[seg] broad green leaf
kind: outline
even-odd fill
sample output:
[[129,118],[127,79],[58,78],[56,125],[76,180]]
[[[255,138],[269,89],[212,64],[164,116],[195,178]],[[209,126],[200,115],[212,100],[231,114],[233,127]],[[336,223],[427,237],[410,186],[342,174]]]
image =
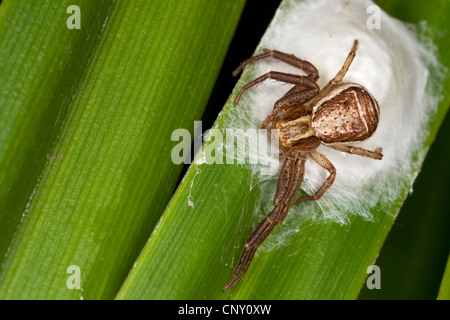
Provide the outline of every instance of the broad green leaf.
[[[9,125],[0,127],[2,155],[1,215],[8,225],[8,233],[2,241],[6,244],[19,217],[21,221],[10,246],[0,274],[0,298],[7,299],[105,299],[114,296],[171,196],[181,168],[173,164],[168,146],[173,131],[178,128],[191,128],[194,120],[200,118],[239,17],[244,1],[172,1],[156,0],[110,1],[77,1],[81,11],[81,30],[67,30],[66,24],[68,1],[23,1],[7,0],[2,3],[0,19],[1,65],[7,69],[1,73],[1,122]],[[12,200],[9,194],[20,194]],[[81,288],[77,290],[78,276]]]
[[[250,213],[257,211],[260,197],[270,197],[266,190],[273,190],[277,181],[266,181],[255,185],[248,167],[232,165],[198,165],[202,161],[191,166],[117,296],[118,299],[316,299],[353,299],[357,297],[367,276],[367,267],[373,264],[392,225],[411,187],[411,183],[405,183],[395,200],[387,205],[370,207],[370,212],[376,219],[369,221],[355,215],[347,225],[306,220],[297,222],[301,226],[286,243],[280,243],[275,250],[258,250],[247,273],[237,287],[224,293],[220,290],[229,279],[239,257],[244,243],[258,222]],[[418,1],[390,1],[378,1],[381,7],[394,16],[415,24],[424,20],[434,32],[431,36],[438,49],[439,60],[445,67],[450,68],[450,57],[447,38],[449,30],[444,12],[448,12],[450,3],[445,1],[422,2]],[[433,140],[448,108],[450,100],[449,76],[440,80],[433,72],[430,80],[441,81],[443,91],[435,93],[443,96],[437,111],[430,120],[425,140],[416,152],[426,152]],[[223,128],[232,107],[230,99],[216,122],[215,128]],[[312,211],[320,215],[320,208],[312,203],[304,206],[304,211]],[[271,235],[272,239],[286,231],[283,223]],[[417,173],[422,163],[414,157],[415,164],[412,174]],[[250,79],[241,80],[240,85]],[[236,89],[231,96],[236,96]]]
[[[59,129],[85,71],[85,66],[95,50],[105,22],[112,8],[113,1],[62,1],[57,5],[49,1],[2,1],[0,12],[0,180],[0,255],[3,259],[14,232],[45,163],[54,156],[50,151],[53,143],[58,141]],[[72,4],[78,4],[82,9],[82,30],[69,30],[66,26],[66,20],[70,15],[65,10]]]

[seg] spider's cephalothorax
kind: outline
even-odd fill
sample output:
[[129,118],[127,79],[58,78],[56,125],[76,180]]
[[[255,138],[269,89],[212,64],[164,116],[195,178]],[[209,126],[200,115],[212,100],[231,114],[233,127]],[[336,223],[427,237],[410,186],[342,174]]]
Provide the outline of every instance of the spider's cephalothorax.
[[382,159],[381,148],[371,151],[347,144],[365,140],[371,136],[377,128],[379,116],[379,106],[374,97],[361,85],[354,83],[346,83],[342,81],[355,56],[358,42],[356,39],[352,48],[339,72],[321,91],[316,82],[319,77],[317,69],[309,62],[288,54],[273,50],[264,50],[264,53],[245,60],[232,74],[237,74],[248,64],[261,59],[270,57],[283,61],[304,71],[306,76],[271,71],[250,82],[243,87],[236,98],[234,103],[238,103],[244,91],[267,79],[272,79],[295,85],[284,96],[275,103],[272,114],[268,116],[262,124],[261,128],[276,128],[278,132],[281,155],[285,159],[280,174],[277,188],[273,203],[274,207],[272,211],[259,225],[247,241],[243,252],[232,278],[225,286],[224,290],[235,286],[245,273],[257,249],[273,230],[279,224],[284,220],[303,180],[306,159],[309,157],[329,172],[329,176],[315,194],[301,197],[294,204],[307,200],[318,200],[334,182],[336,171],[332,163],[323,155],[315,150],[322,144],[340,151],[376,159]]

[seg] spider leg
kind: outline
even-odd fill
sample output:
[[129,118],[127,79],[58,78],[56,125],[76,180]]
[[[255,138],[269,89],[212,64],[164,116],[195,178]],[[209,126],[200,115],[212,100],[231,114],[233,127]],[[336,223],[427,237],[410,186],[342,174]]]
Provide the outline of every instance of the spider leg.
[[301,110],[309,110],[311,107],[303,105],[303,104],[310,100],[319,92],[319,88],[316,83],[316,85],[308,88],[300,85],[296,85],[292,88],[280,99],[275,102],[273,111],[263,122],[260,129],[266,129],[271,122],[276,121],[281,118],[289,117],[291,115]]
[[313,98],[319,93],[320,89],[318,85],[315,82],[314,85],[310,87],[308,87],[297,85],[292,88],[281,98],[275,102],[274,107],[274,111],[286,106],[292,107],[292,105],[303,104],[307,102]]
[[236,76],[245,66],[258,60],[259,60],[271,57],[287,63],[302,70],[306,73],[308,77],[315,81],[319,78],[318,70],[316,69],[314,65],[307,61],[300,59],[293,55],[274,50],[264,49],[262,54],[252,57],[247,59],[238,66],[233,72],[233,76]]
[[345,145],[326,145],[329,147],[339,151],[357,155],[371,158],[375,159],[380,160],[383,158],[383,154],[381,152],[381,148],[376,149],[375,151],[371,151],[358,147],[351,146]]
[[238,104],[240,100],[243,93],[250,88],[268,79],[271,79],[291,84],[304,86],[308,88],[312,88],[316,89],[318,84],[307,76],[303,76],[286,73],[271,71],[261,76],[246,84],[240,91],[234,102],[236,104]]
[[281,171],[276,193],[274,200],[274,208],[270,214],[263,220],[252,234],[246,243],[238,265],[235,270],[231,279],[223,289],[224,291],[231,287],[234,287],[240,280],[248,268],[257,249],[270,234],[286,217],[292,202],[300,187],[303,180],[304,172],[304,167],[306,156],[302,153],[291,153],[287,156]]
[[317,200],[330,188],[334,181],[336,176],[336,171],[333,165],[325,156],[320,153],[316,151],[309,152],[309,156],[318,164],[325,169],[329,171],[329,175],[323,184],[316,192],[314,195],[304,196],[299,199],[295,202],[296,205],[304,201],[311,200]]
[[255,253],[256,253],[257,247],[253,247],[248,250],[245,250],[242,255],[240,259],[239,264],[235,271],[233,275],[233,278],[227,283],[223,289],[225,292],[228,288],[232,288],[236,286],[239,281],[240,281],[249,265]]
[[263,129],[267,128],[268,124],[281,118],[287,118],[291,115],[296,113],[302,110],[308,110],[312,109],[308,106],[302,105],[318,95],[319,88],[316,84],[316,87],[305,88],[304,86],[296,85],[290,90],[280,99],[275,102],[274,109],[272,113],[266,118],[262,124],[261,128]]
[[356,55],[356,51],[358,43],[358,40],[354,40],[354,42],[352,48],[347,57],[342,67],[335,77],[330,81],[331,85],[333,85],[341,82],[343,78],[347,72]]
[[347,72],[356,54],[357,44],[358,46],[358,40],[354,40],[354,42],[353,46],[340,70],[333,79],[328,82],[328,83],[320,92],[312,102],[311,105],[313,105],[327,94],[330,88],[339,83],[340,83]]

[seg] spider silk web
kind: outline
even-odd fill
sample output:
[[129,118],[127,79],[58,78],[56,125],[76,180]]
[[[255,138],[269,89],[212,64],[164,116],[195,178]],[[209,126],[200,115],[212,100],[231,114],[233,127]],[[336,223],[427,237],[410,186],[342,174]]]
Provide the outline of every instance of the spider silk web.
[[[371,150],[381,147],[385,157],[380,161],[339,152],[322,145],[317,150],[326,156],[336,168],[336,180],[319,201],[305,203],[291,208],[287,218],[274,234],[265,241],[259,250],[271,250],[286,243],[304,226],[313,227],[313,221],[319,220],[346,225],[355,217],[371,221],[377,219],[371,213],[372,207],[388,208],[390,203],[396,200],[407,185],[411,187],[426,153],[421,147],[428,134],[426,129],[431,115],[435,113],[440,99],[437,79],[446,72],[435,57],[436,48],[425,35],[429,31],[425,24],[411,26],[391,17],[381,10],[380,29],[369,29],[367,8],[375,4],[371,0],[355,1],[344,0],[334,1],[332,7],[328,0],[309,0],[301,2],[284,1],[256,50],[256,55],[266,48],[291,53],[314,64],[319,71],[318,84],[322,89],[341,67],[356,38],[359,42],[356,56],[343,81],[362,84],[377,100],[380,107],[380,118],[377,130],[368,140],[354,145]],[[232,128],[245,130],[259,128],[262,122],[272,111],[274,103],[293,86],[267,80],[245,92],[239,104],[228,109],[220,116],[223,121],[222,130]],[[249,193],[257,193],[259,201],[243,207],[242,214],[253,214],[254,227],[270,212],[279,172],[261,174],[263,168],[280,160],[274,155],[258,154],[264,164],[247,165],[252,179],[252,185]],[[247,67],[236,87],[233,97],[244,84],[269,71],[303,74],[300,70],[273,59],[264,59]],[[325,182],[328,172],[308,158],[302,188],[305,193],[312,194]],[[259,151],[251,147],[258,144],[254,136],[248,134],[249,147],[246,152],[234,154],[236,161],[245,161],[250,153]],[[204,165],[206,159],[202,157],[197,160],[197,165]],[[321,215],[317,214],[316,206],[320,207]],[[227,147],[225,140],[222,150]],[[430,71],[434,80],[430,81]]]

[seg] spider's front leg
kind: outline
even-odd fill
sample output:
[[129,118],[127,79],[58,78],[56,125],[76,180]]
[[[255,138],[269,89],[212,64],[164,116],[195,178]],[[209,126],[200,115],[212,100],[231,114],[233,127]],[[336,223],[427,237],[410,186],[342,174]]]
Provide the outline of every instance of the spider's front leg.
[[316,82],[310,78],[306,76],[302,76],[293,74],[285,73],[274,71],[270,71],[265,74],[257,78],[243,86],[238,95],[235,99],[234,103],[238,104],[244,92],[254,86],[268,79],[272,79],[278,81],[296,85],[308,88],[314,88],[320,90]]
[[328,83],[320,92],[315,98],[312,102],[311,105],[313,105],[327,94],[330,89],[335,85],[341,82],[342,82],[343,78],[347,72],[355,57],[358,44],[358,40],[354,40],[354,42],[352,48],[347,57],[343,65],[339,71],[334,78],[329,81]]
[[258,60],[269,58],[271,57],[277,59],[300,69],[304,71],[307,75],[307,76],[315,81],[319,78],[319,74],[317,69],[314,65],[307,61],[297,58],[295,55],[289,54],[275,50],[264,49],[262,54],[252,57],[247,59],[238,66],[233,72],[233,76],[236,76],[245,66]]
[[274,107],[273,111],[264,121],[261,126],[262,129],[266,129],[270,123],[282,118],[288,118],[292,115],[302,110],[309,110],[310,106],[302,105],[307,102],[316,96],[319,92],[319,88],[316,83],[314,86],[308,87],[297,85],[291,89],[280,99],[276,101]]
[[295,197],[302,183],[304,174],[304,167],[306,156],[302,153],[290,152],[286,155],[286,159],[281,170],[276,193],[274,200],[274,208],[270,214],[263,220],[252,234],[246,243],[238,265],[234,271],[232,279],[227,283],[223,289],[224,291],[235,286],[240,280],[248,268],[251,261],[257,249],[270,234],[278,224],[284,220]]

